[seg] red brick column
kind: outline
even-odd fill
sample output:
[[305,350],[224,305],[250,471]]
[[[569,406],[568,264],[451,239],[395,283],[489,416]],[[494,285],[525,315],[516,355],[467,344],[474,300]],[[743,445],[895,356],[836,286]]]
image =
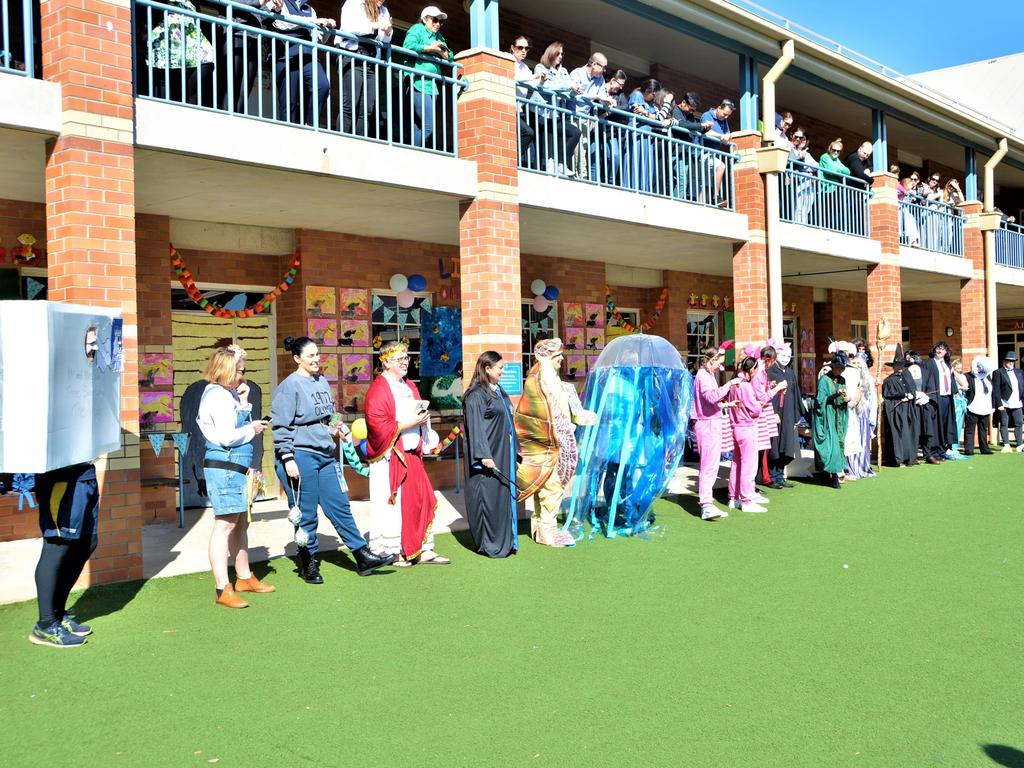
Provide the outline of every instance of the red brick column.
[[[876,173],[874,177],[872,198],[869,204],[871,237],[881,244],[881,263],[868,268],[867,278],[868,318],[868,336],[876,357],[880,354],[882,364],[892,360],[896,345],[901,339],[902,318],[901,303],[901,276],[899,262],[899,214],[895,175],[887,173]],[[878,325],[882,317],[887,320],[889,327],[888,339],[880,353],[875,348]],[[882,365],[879,369],[881,379],[889,370]]]
[[135,268],[135,230],[130,8],[127,0],[51,0],[41,6],[43,77],[61,84],[63,119],[62,136],[49,144],[45,172],[49,300],[118,308],[123,314],[125,366],[121,387],[122,449],[98,460],[101,494],[99,547],[81,580],[87,584],[138,578],[142,576],[137,359],[137,302]]
[[518,183],[518,155],[513,61],[510,56],[489,50],[474,49],[460,54],[457,58],[464,67],[463,74],[471,83],[459,104],[459,158],[477,162],[478,192],[476,198],[460,203],[460,256],[463,338],[464,381],[468,382],[478,356],[485,350],[496,350],[508,361],[522,361]]
[[736,347],[741,349],[746,343],[765,340],[769,335],[769,296],[766,231],[765,178],[759,171],[756,151],[761,145],[761,135],[755,131],[731,134],[742,159],[735,166],[735,183],[736,211],[748,217],[749,240],[734,247],[732,270]]
[[967,219],[964,231],[965,258],[972,263],[972,278],[961,281],[960,299],[961,303],[961,324],[962,352],[965,362],[965,370],[975,355],[987,354],[987,331],[986,322],[984,238],[980,225],[981,203],[976,201],[965,202],[962,208]]

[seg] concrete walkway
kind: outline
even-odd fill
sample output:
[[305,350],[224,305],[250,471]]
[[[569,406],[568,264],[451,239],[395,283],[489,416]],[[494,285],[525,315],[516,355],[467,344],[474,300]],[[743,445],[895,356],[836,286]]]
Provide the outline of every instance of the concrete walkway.
[[[209,570],[207,547],[214,518],[210,510],[186,509],[184,529],[174,523],[143,526],[143,574],[146,579],[166,577]],[[254,507],[249,532],[249,549],[251,562],[258,562],[283,556],[294,556],[296,547],[292,541],[293,529],[287,518],[287,507],[284,500],[259,501]],[[0,543],[0,604],[35,599],[34,571],[42,543],[41,538]],[[437,492],[438,504],[434,531],[439,534],[467,529],[463,494],[450,491]],[[697,469],[690,466],[681,466],[665,492],[669,496],[695,493]],[[320,512],[320,549],[327,551],[339,549],[340,542],[330,524]],[[793,464],[787,474],[791,477],[806,476],[813,471],[813,453],[804,450],[804,456]],[[368,501],[353,501],[352,510],[361,531],[368,530],[370,505]],[[724,487],[728,476],[729,463],[722,463],[716,488]],[[528,517],[529,513],[521,507],[520,518]],[[441,545],[442,554],[451,555]]]

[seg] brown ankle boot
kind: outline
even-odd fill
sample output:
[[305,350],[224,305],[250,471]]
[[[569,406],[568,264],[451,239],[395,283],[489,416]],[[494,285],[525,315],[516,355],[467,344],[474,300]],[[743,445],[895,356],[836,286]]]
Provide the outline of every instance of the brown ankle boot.
[[262,582],[254,575],[246,579],[237,578],[234,587],[236,592],[271,593],[276,591],[276,587]]
[[250,604],[240,597],[229,582],[222,591],[220,596],[216,598],[215,603],[230,608],[246,608]]

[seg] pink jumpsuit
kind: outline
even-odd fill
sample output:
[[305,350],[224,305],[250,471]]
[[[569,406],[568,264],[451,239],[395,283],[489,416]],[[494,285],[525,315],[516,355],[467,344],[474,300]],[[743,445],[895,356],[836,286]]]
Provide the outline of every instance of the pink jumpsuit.
[[723,420],[720,402],[726,398],[731,387],[727,385],[719,386],[713,374],[702,365],[695,376],[693,413],[694,427],[700,459],[700,467],[698,479],[698,494],[701,507],[713,506],[713,487],[717,479],[722,450],[722,436]]
[[758,421],[763,405],[771,396],[768,392],[758,395],[753,384],[748,381],[744,381],[734,388],[733,399],[740,401],[729,412],[735,444],[729,478],[729,499],[738,499],[744,503],[752,502],[755,494],[755,479],[758,466]]

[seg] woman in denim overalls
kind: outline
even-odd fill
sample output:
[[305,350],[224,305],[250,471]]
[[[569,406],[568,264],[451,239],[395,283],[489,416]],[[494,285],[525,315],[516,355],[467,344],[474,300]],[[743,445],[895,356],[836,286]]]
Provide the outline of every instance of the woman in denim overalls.
[[[209,382],[202,395],[197,422],[206,440],[206,452],[203,470],[215,517],[209,545],[209,555],[216,586],[216,603],[230,608],[244,608],[249,604],[239,596],[239,592],[274,592],[275,588],[261,582],[250,571],[247,548],[247,531],[251,504],[247,476],[253,455],[252,440],[266,428],[263,422],[251,422],[251,405],[247,402],[248,386],[244,380],[245,352],[238,347],[232,346],[214,351],[203,377]],[[236,581],[233,587],[228,578],[228,556],[234,557]]]

